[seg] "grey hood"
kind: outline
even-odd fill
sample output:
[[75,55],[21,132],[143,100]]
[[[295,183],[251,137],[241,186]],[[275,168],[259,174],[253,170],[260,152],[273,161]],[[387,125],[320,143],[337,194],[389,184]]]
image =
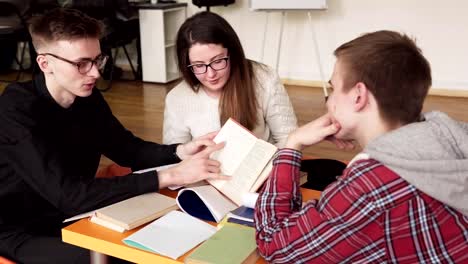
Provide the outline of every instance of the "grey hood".
[[418,189],[436,199],[458,210],[468,216],[468,123],[459,122],[440,112],[431,112],[424,115],[425,121],[418,122],[409,124],[379,137],[370,142],[364,150],[365,154],[382,163]]

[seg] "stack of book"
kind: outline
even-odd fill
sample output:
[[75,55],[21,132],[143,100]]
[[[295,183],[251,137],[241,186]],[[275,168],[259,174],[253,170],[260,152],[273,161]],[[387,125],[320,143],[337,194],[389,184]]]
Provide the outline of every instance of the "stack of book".
[[254,227],[254,209],[245,206],[241,206],[226,215],[226,220],[224,220],[228,223],[233,223],[247,226],[252,227]]

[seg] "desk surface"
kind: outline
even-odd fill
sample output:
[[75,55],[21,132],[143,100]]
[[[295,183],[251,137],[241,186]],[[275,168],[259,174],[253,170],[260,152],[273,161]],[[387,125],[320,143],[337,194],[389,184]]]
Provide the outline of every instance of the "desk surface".
[[[117,232],[95,224],[91,222],[86,218],[78,221],[62,229],[62,240],[67,243],[101,253],[113,256],[133,262],[138,263],[183,263],[186,256],[190,254],[193,249],[181,257],[175,260],[150,252],[127,246],[122,241],[123,239],[137,231],[142,227],[138,228],[122,233]],[[312,190],[301,188],[304,202],[311,199],[318,199],[321,192]],[[177,192],[168,190],[162,190],[161,193],[172,197],[176,196]],[[261,259],[258,263],[265,263]]]

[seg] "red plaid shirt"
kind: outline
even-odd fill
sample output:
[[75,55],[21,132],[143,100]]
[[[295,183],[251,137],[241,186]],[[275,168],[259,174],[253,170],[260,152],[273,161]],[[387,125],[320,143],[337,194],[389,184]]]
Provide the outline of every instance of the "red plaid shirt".
[[379,162],[371,159],[357,161],[344,171],[343,175],[324,190],[319,201],[314,200],[307,203],[301,208],[302,198],[299,186],[299,172],[302,154],[297,151],[289,149],[281,149],[275,158],[273,171],[263,188],[257,201],[255,214],[256,236],[259,252],[268,262],[285,263],[468,263],[468,217],[418,190]]

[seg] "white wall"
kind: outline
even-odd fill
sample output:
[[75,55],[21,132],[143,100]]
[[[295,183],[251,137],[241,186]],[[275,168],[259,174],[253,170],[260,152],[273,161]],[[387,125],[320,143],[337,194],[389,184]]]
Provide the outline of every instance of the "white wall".
[[[437,88],[468,91],[468,1],[455,0],[328,0],[328,10],[322,11],[311,11],[312,19],[325,78],[328,80],[334,64],[333,50],[341,44],[367,32],[384,29],[400,31],[416,38],[417,42],[432,65],[433,87]],[[249,10],[249,0],[237,0],[235,4],[227,7],[213,7],[212,10],[226,18],[238,33],[248,57],[276,67],[276,62],[279,39],[281,13],[275,12],[257,12]],[[285,20],[282,46],[279,58],[279,72],[281,77],[294,80],[317,81],[321,80],[314,50],[312,27],[308,20],[307,12],[303,11],[287,12]],[[190,4],[188,15],[203,10]],[[262,55],[264,41],[264,55]]]

